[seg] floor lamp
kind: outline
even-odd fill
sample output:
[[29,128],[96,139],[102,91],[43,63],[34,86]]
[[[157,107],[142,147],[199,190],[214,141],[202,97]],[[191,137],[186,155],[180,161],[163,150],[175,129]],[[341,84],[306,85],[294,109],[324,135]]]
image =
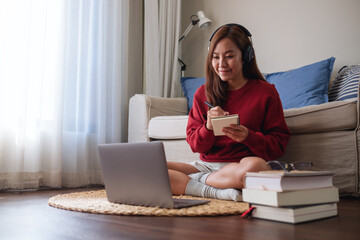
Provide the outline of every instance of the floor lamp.
[[[186,29],[179,39],[179,45],[180,45],[182,40],[186,37],[195,25],[198,24],[198,27],[202,30],[207,28],[211,25],[212,21],[209,18],[205,17],[205,15],[203,11],[198,11],[196,15],[192,15],[190,18],[191,22]],[[186,69],[186,65],[179,57],[178,60],[181,66],[181,77],[184,77],[184,72]]]

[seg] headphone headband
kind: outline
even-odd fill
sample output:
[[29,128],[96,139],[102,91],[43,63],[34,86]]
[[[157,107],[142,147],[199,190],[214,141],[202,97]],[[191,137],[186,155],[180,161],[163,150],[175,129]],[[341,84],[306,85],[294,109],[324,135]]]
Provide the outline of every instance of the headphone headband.
[[214,31],[211,36],[209,40],[210,43],[212,39],[218,30],[225,26],[229,26],[229,27],[233,26],[237,26],[238,27],[251,39],[252,35],[245,27],[239,24],[233,23],[228,23],[230,24],[226,24],[221,26]]

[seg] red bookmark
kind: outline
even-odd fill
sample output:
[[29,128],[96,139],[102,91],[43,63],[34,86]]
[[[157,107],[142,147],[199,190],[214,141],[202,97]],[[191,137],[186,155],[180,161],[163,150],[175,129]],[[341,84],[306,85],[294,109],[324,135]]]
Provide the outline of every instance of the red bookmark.
[[241,215],[241,219],[242,218],[250,217],[252,213],[252,212],[255,208],[256,207],[251,207]]

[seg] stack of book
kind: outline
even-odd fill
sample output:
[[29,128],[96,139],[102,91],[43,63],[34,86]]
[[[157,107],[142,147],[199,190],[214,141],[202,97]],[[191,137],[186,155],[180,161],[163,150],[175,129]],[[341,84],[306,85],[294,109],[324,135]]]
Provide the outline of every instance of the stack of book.
[[330,171],[293,171],[289,172],[279,171],[264,171],[256,173],[246,173],[244,181],[245,187],[242,192],[243,196],[243,201],[249,202],[254,209],[251,215],[256,218],[292,223],[298,223],[335,216],[337,215],[337,203],[339,199],[338,189],[333,186],[333,179],[334,173]]

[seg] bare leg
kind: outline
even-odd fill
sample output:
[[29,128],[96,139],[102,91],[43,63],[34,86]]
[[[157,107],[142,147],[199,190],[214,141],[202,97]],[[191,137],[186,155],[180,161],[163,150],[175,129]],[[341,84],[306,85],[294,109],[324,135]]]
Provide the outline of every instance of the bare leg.
[[188,175],[192,173],[198,172],[200,171],[191,165],[186,163],[176,162],[167,162],[168,167],[169,171],[169,175],[171,187],[173,194],[177,195],[181,195],[185,194],[185,190],[188,183],[191,178]]
[[271,169],[266,165],[266,161],[261,158],[255,157],[247,157],[242,159],[239,163],[231,163],[223,167],[219,170],[210,174],[206,180],[206,184],[207,184],[216,188],[224,189],[225,188],[231,188],[242,189],[244,186],[244,177],[246,172],[256,172]]
[[207,197],[220,199],[237,201],[241,201],[242,199],[241,193],[235,189],[218,189],[196,181],[191,178],[185,174],[174,170],[169,170],[169,173],[171,181],[171,185],[172,191],[174,195],[181,195],[185,194],[194,196],[203,197]]
[[169,169],[169,175],[171,188],[174,195],[181,195],[185,194],[185,190],[188,183],[191,178],[187,175],[184,173],[174,170]]
[[[192,173],[199,172],[197,169],[188,164],[168,163],[169,167],[169,175],[171,188],[174,195],[181,195],[185,194],[194,196],[207,197],[222,199],[228,200],[241,201],[242,199],[241,193],[235,189],[217,189],[192,179],[187,175]],[[171,168],[177,169],[175,170]]]

